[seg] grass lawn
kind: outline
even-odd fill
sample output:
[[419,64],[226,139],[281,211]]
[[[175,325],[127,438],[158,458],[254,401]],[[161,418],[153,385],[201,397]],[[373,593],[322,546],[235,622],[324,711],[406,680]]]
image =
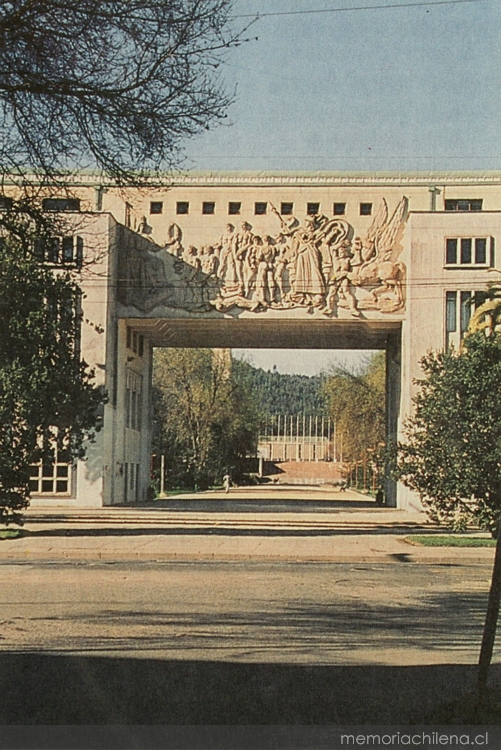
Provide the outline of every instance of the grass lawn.
[[21,529],[0,529],[0,540],[7,539],[15,539],[20,537],[22,533]]
[[414,535],[405,537],[405,541],[411,544],[419,546],[436,547],[495,547],[497,541],[491,538],[467,535],[456,535],[451,534],[447,535]]

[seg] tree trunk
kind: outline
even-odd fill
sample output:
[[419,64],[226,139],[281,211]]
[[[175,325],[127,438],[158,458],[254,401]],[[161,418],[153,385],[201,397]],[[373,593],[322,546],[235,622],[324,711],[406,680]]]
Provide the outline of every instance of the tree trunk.
[[477,686],[478,695],[481,700],[485,694],[495,639],[501,596],[501,524],[499,524],[491,585],[489,596],[480,655]]

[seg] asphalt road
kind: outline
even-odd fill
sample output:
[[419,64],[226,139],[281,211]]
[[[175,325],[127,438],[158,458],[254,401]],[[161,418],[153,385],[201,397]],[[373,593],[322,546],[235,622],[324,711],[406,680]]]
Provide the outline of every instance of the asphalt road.
[[[1,630],[0,635],[0,724],[254,724],[425,723],[437,701],[454,698],[473,685],[491,570],[489,564],[416,564],[401,562],[371,564],[282,562],[104,562],[80,561],[0,563]],[[501,663],[499,645],[494,660]],[[501,679],[497,665],[493,677]]]

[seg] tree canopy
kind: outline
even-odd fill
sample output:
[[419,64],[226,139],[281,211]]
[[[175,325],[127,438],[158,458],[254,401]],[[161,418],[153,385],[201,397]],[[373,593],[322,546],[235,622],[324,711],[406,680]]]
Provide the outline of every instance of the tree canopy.
[[239,361],[232,362],[228,350],[193,349],[165,349],[156,351],[154,369],[155,403],[156,451],[167,455],[166,477],[168,486],[206,487],[219,482],[228,470],[234,477],[238,472],[239,462],[249,454],[255,454],[259,427],[259,414],[251,385]]
[[47,0],[11,0],[0,4],[0,167],[4,173],[35,169],[53,177],[58,171],[86,167],[99,168],[117,179],[137,181],[150,172],[179,165],[181,140],[209,128],[224,117],[231,98],[225,91],[219,72],[226,50],[239,42],[239,36],[232,31],[230,19],[232,0]]
[[358,370],[350,370],[344,367],[335,367],[325,380],[323,390],[329,413],[336,423],[337,432],[342,440],[344,458],[355,460],[360,459],[368,449],[374,449],[385,440],[385,352],[379,352],[367,358]]
[[0,523],[18,520],[18,512],[27,506],[30,493],[30,466],[42,460],[50,462],[59,449],[59,459],[69,461],[76,456],[82,456],[83,439],[91,439],[98,421],[97,412],[104,399],[102,391],[92,384],[92,373],[81,359],[78,346],[81,317],[79,310],[79,291],[68,272],[55,273],[38,261],[36,251],[38,243],[52,239],[46,233],[48,229],[39,226],[28,216],[3,214],[0,224],[0,333],[0,503]]
[[268,371],[253,366],[244,360],[241,360],[239,366],[252,383],[255,390],[259,395],[260,409],[264,415],[270,416],[279,415],[298,415],[302,414],[316,416],[326,416],[326,405],[322,390],[323,377],[281,373],[276,370]]
[[419,389],[414,401],[415,410],[405,427],[405,440],[398,447],[398,473],[401,481],[418,493],[434,519],[460,528],[474,519],[484,528],[493,529],[497,527],[501,510],[501,402],[498,385],[501,380],[501,337],[497,335],[487,337],[482,333],[476,333],[467,337],[460,352],[453,350],[428,354],[421,362],[425,377],[417,382]]

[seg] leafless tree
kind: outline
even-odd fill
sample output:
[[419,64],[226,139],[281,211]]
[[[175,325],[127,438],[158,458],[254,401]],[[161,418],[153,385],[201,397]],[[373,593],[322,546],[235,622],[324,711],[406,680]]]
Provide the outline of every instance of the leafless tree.
[[224,118],[232,96],[226,92],[219,72],[228,49],[242,42],[242,32],[232,30],[231,17],[232,0],[0,0],[0,168],[4,174],[36,170],[53,179],[56,174],[83,168],[98,168],[119,181],[137,182],[157,172],[180,165],[183,140],[210,127]]

